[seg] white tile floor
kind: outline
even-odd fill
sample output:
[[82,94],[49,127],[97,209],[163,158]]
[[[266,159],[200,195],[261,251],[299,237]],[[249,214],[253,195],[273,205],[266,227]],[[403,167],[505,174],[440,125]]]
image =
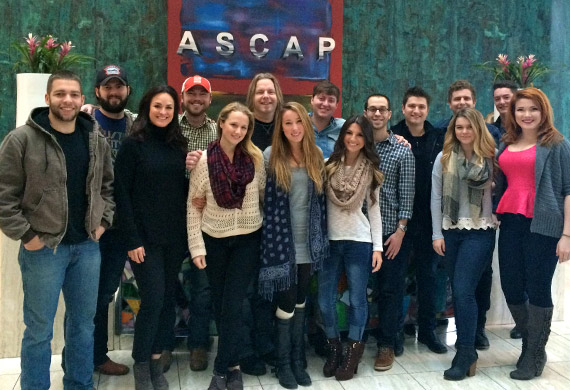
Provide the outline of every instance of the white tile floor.
[[[376,349],[374,337],[370,338],[357,374],[351,381],[341,382],[323,377],[322,372],[323,358],[317,356],[311,348],[308,349],[309,366],[308,370],[313,381],[313,386],[305,389],[331,390],[408,389],[459,389],[463,390],[522,389],[570,389],[570,320],[553,323],[551,335],[547,346],[548,364],[541,377],[527,382],[513,381],[508,377],[520,352],[521,340],[512,340],[507,336],[511,326],[489,326],[487,332],[492,347],[487,351],[480,351],[476,375],[459,382],[451,382],[443,380],[443,371],[449,367],[454,354],[453,348],[456,338],[453,320],[447,328],[439,328],[440,336],[451,350],[445,355],[432,354],[424,345],[418,343],[412,338],[406,338],[404,355],[397,359],[392,369],[383,373],[374,371],[373,366]],[[210,369],[200,373],[189,371],[189,354],[182,346],[174,352],[175,361],[167,375],[171,390],[186,389],[206,389],[209,383],[211,373]],[[0,390],[19,389],[20,362],[18,358],[0,359]],[[97,390],[119,390],[134,389],[134,381],[131,374],[120,377],[113,377],[95,374],[94,379]],[[263,376],[255,377],[244,375],[246,390],[271,390],[282,389],[274,375],[270,373]],[[129,365],[133,363],[130,353],[132,342],[132,336],[120,336],[116,344],[120,345],[120,350],[109,352],[112,359]],[[52,389],[62,389],[61,355],[54,355],[52,359],[51,373]],[[210,353],[210,368],[213,362],[214,353]]]

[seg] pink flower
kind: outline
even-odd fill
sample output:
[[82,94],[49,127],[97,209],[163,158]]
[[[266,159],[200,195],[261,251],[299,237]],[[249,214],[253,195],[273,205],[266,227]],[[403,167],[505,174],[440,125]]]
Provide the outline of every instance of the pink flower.
[[506,67],[510,62],[508,59],[508,55],[504,54],[499,54],[497,58],[497,61],[504,67]]
[[50,35],[49,34],[49,38],[46,42],[46,47],[47,49],[51,49],[56,47],[59,45],[55,42],[56,40],[56,38],[54,38]]
[[532,66],[534,62],[538,61],[537,60],[533,54],[530,54],[523,63],[522,66],[523,69],[528,68]]
[[68,42],[63,42],[60,46],[60,60],[67,55],[73,46],[71,41],[66,41]]
[[29,48],[30,56],[31,57],[34,55],[36,47],[39,46],[40,42],[37,41],[37,37],[32,34],[33,33],[29,33],[27,39],[25,39],[27,43]]

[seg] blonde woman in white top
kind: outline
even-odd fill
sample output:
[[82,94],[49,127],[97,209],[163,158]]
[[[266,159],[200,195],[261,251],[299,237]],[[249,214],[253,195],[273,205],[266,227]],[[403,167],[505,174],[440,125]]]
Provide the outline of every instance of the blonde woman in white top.
[[[260,257],[260,232],[262,217],[260,202],[263,198],[266,177],[262,153],[251,141],[254,119],[248,108],[236,101],[223,108],[218,117],[218,140],[212,141],[192,172],[188,202],[188,236],[190,253],[194,263],[198,268],[206,270],[212,290],[212,297],[219,338],[217,356],[214,365],[214,373],[209,389],[244,388],[239,363],[239,332],[241,325],[241,308],[246,291]],[[206,206],[202,209],[195,206],[191,200],[206,197]]]

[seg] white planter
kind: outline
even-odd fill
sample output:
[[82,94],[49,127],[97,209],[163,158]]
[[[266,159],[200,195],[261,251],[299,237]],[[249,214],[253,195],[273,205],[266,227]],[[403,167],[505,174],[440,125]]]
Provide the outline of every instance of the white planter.
[[16,75],[17,81],[17,104],[16,127],[23,125],[29,117],[30,111],[34,108],[42,106],[46,106],[45,100],[45,96],[48,78],[50,77],[50,74],[38,73],[20,73]]

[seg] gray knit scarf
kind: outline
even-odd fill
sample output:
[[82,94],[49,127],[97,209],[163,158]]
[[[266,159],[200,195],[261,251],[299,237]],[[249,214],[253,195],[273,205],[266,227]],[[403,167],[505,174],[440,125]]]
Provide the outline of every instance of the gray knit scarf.
[[491,178],[492,162],[487,158],[483,159],[483,164],[479,163],[477,155],[473,154],[470,160],[466,159],[462,148],[458,144],[453,147],[448,163],[447,171],[443,173],[443,215],[449,218],[454,225],[458,222],[459,208],[459,191],[462,179],[468,186],[469,207],[470,217],[474,219],[480,218],[482,206],[483,191],[491,185],[490,176]]

